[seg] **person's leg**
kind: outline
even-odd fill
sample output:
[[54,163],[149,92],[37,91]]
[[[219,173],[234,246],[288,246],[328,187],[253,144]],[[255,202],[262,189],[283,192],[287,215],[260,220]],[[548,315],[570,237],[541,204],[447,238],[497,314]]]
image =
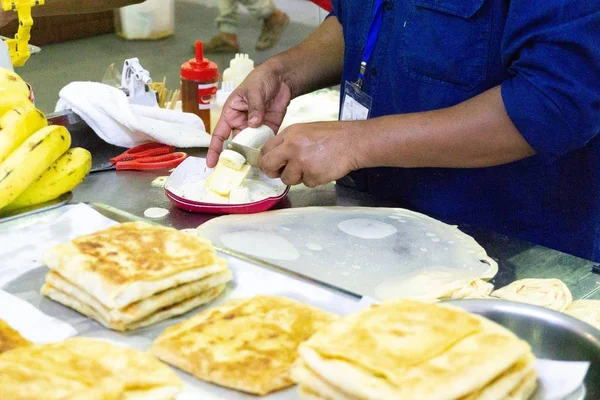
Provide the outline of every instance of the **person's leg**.
[[239,44],[237,39],[237,35],[239,26],[238,3],[238,0],[218,0],[219,15],[215,20],[219,33],[208,41],[203,48],[206,53],[234,53],[239,52]]
[[256,50],[265,50],[273,47],[280,39],[282,33],[289,22],[289,16],[276,8],[272,0],[239,0],[249,11],[253,16],[263,21],[263,27],[256,46]]
[[272,0],[239,0],[240,3],[246,7],[251,15],[256,18],[261,20],[265,20],[269,18],[277,9]]

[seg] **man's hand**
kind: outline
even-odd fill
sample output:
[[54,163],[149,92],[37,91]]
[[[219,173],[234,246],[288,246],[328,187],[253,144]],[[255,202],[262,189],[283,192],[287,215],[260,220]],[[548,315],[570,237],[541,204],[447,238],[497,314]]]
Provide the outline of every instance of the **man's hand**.
[[309,187],[315,187],[335,180],[358,168],[355,154],[357,147],[354,140],[356,124],[345,122],[315,122],[317,123],[298,124],[288,127],[277,136],[268,141],[262,149],[259,164],[260,168],[269,176],[273,178],[280,177],[285,184],[292,185],[303,183]]
[[283,120],[287,108],[292,98],[292,90],[291,86],[271,63],[265,63],[252,72],[244,81],[230,96],[223,108],[222,113],[213,133],[207,157],[207,165],[210,169],[215,166],[222,148],[223,141],[227,140],[232,130],[234,136],[247,127],[256,127],[266,124],[275,132],[277,132]]
[[246,127],[256,127],[266,124],[277,133],[291,99],[297,96],[339,83],[343,64],[344,45],[342,27],[336,17],[326,19],[310,36],[299,45],[276,56],[257,67],[232,94],[224,106],[220,119],[215,127],[207,157],[207,166],[214,167],[222,150],[222,142],[227,139],[232,131],[234,135]]

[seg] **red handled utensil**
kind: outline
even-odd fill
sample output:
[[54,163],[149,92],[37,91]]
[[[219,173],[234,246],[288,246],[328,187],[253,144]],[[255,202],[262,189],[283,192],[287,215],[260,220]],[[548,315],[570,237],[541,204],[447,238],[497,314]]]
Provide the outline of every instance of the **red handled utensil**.
[[158,143],[147,143],[131,148],[120,155],[109,160],[117,170],[151,170],[172,168],[176,167],[188,157],[187,153],[181,152],[174,152],[174,147]]

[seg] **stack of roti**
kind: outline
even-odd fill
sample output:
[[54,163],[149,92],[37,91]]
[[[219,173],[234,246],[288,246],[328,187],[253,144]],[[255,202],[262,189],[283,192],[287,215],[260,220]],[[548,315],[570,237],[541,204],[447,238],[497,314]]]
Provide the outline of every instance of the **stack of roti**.
[[249,299],[235,299],[213,308],[208,309],[179,324],[168,328],[156,339],[151,348],[151,352],[164,361],[190,373],[203,380],[227,387],[254,394],[262,395],[294,385],[290,375],[290,367],[297,358],[297,346],[337,318],[326,312],[287,298],[274,296],[257,296]]
[[572,302],[572,294],[566,285],[559,279],[521,279],[514,282],[491,293],[491,296],[500,299],[526,303],[540,306],[563,312],[567,309]]
[[600,329],[600,300],[591,300],[587,299],[585,300],[579,300],[573,301],[565,311],[565,313],[581,320],[593,326],[598,329]]
[[41,399],[48,400],[170,400],[182,391],[182,383],[173,371],[150,354],[137,351],[102,341],[86,338],[74,338],[58,343],[20,347],[0,354],[0,399],[21,400]]
[[96,320],[108,328],[121,331],[137,329],[186,312],[216,298],[224,289],[231,276],[225,261],[217,256],[215,249],[210,242],[173,229],[139,222],[121,224],[93,234],[80,237],[70,242],[56,246],[45,255],[44,263],[51,269],[40,292],[52,299]]
[[0,319],[0,354],[1,354],[14,348],[20,347],[27,346],[31,344],[31,342],[21,336],[19,332],[14,329],[4,321],[5,320]]
[[488,320],[450,306],[411,300],[399,300],[371,307],[332,323],[329,327],[318,332],[299,347],[300,358],[292,368],[292,377],[299,385],[301,397],[305,399],[353,399],[395,399],[460,400],[489,399],[528,399],[536,389],[537,377],[534,368],[535,359],[528,344],[504,328]]

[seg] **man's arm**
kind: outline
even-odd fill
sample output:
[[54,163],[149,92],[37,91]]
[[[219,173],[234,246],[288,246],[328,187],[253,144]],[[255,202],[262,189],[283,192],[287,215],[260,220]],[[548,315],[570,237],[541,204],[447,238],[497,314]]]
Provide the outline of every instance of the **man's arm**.
[[356,123],[348,126],[357,143],[356,164],[359,168],[382,166],[397,167],[452,167],[461,168],[494,166],[507,163],[531,156],[536,153],[519,132],[506,112],[499,86],[455,106],[444,109],[412,114],[389,116]]
[[453,167],[457,168],[494,166],[528,157],[535,153],[516,128],[505,111],[499,88],[494,88],[478,96],[448,109],[408,114],[386,116],[363,121],[325,122],[292,125],[264,145],[259,161],[261,169],[271,177],[281,177],[284,183],[292,185],[302,182],[308,186],[313,187],[338,179],[353,170],[371,167]]
[[292,88],[292,98],[323,88],[339,84],[343,68],[344,54],[344,41],[342,27],[337,18],[333,16],[328,18],[306,39],[301,44],[275,56],[264,63],[266,67],[276,70]]

